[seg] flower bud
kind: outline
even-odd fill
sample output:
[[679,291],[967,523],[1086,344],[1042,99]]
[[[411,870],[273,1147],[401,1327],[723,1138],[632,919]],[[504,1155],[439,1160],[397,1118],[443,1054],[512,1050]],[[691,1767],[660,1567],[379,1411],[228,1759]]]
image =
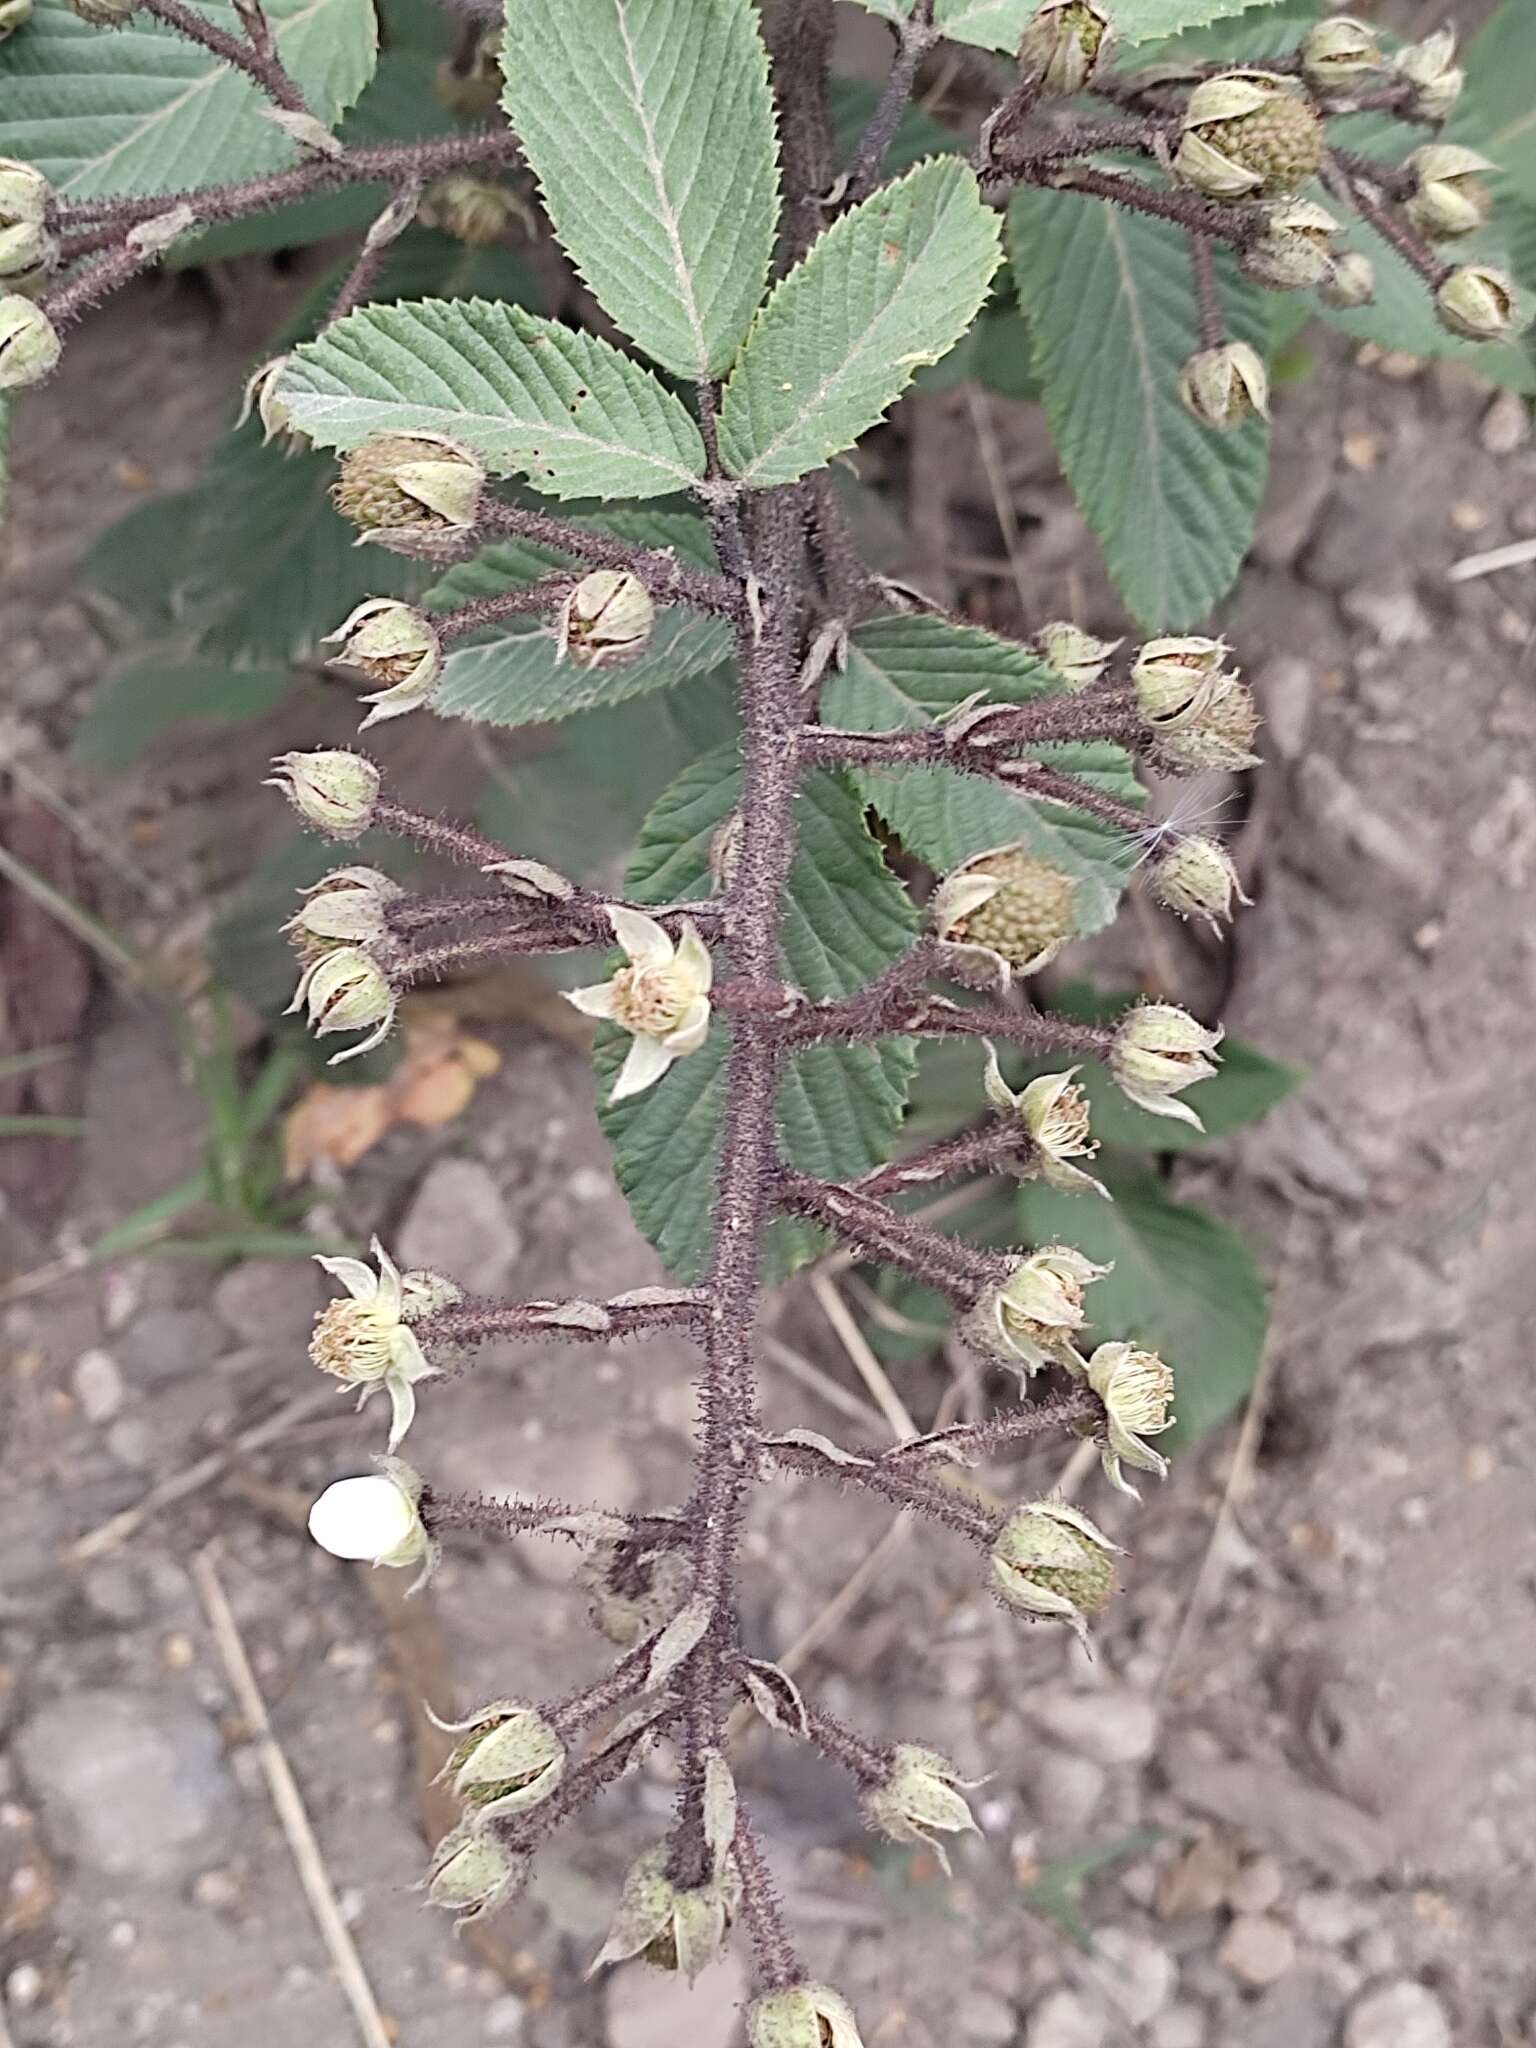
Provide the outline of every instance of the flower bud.
[[1359,251],[1344,251],[1336,257],[1330,274],[1317,289],[1324,304],[1337,310],[1356,310],[1373,304],[1376,293],[1376,279],[1375,266],[1367,255]]
[[276,772],[267,783],[283,792],[306,821],[333,839],[344,841],[358,837],[370,825],[381,782],[380,771],[370,759],[344,750],[318,750],[310,752],[293,752],[272,761]]
[[749,2048],[864,2048],[852,2008],[835,1990],[817,1983],[803,1983],[754,1998],[745,2014]]
[[1166,773],[1179,774],[1218,769],[1236,771],[1255,764],[1257,758],[1250,749],[1260,721],[1252,691],[1235,674],[1222,672],[1208,681],[1187,717],[1178,719],[1170,726],[1157,728],[1157,739],[1150,755],[1154,766]]
[[1253,416],[1269,419],[1269,376],[1262,358],[1249,344],[1237,342],[1199,351],[1187,360],[1178,379],[1178,394],[1185,407],[1200,423],[1216,431],[1227,431]]
[[994,1047],[988,1044],[983,1086],[989,1103],[1005,1115],[1018,1116],[1031,1145],[1026,1162],[1014,1169],[1024,1178],[1036,1178],[1065,1193],[1091,1189],[1108,1199],[1108,1190],[1091,1175],[1069,1163],[1075,1157],[1092,1157],[1099,1148],[1091,1136],[1087,1098],[1073,1078],[1081,1070],[1075,1066],[1064,1073],[1038,1076],[1016,1094],[1005,1084]]
[[336,659],[381,685],[378,690],[362,700],[373,706],[360,730],[431,702],[443,666],[440,639],[425,615],[413,606],[394,599],[373,598],[358,606],[335,632],[327,636],[324,644],[337,646]]
[[669,1847],[662,1843],[638,1859],[626,1874],[621,1897],[607,1937],[588,1974],[604,1966],[638,1957],[657,1968],[678,1972],[692,1983],[717,1956],[740,1906],[741,1886],[734,1864],[727,1862],[718,1881],[708,1881],[694,1888],[675,1885],[667,1875]]
[[39,283],[56,264],[58,252],[57,241],[39,222],[20,221],[8,225],[0,224],[0,285],[18,290]]
[[419,215],[424,225],[437,228],[470,247],[487,247],[502,240],[521,211],[512,194],[496,184],[462,173],[452,173],[436,180],[426,188]]
[[518,1895],[526,1884],[532,1858],[507,1848],[497,1835],[464,1821],[444,1836],[433,1851],[425,1884],[430,1904],[460,1913],[463,1922],[479,1919]]
[[307,901],[285,927],[305,963],[342,944],[377,946],[387,937],[386,905],[404,893],[399,885],[379,871],[361,866],[334,870],[302,892]]
[[1109,1265],[1097,1265],[1070,1246],[1047,1246],[1015,1261],[1006,1281],[986,1288],[960,1325],[963,1338],[984,1355],[1025,1375],[1053,1363],[1080,1367],[1073,1341],[1086,1320],[1083,1306],[1085,1287],[1111,1270]]
[[1321,206],[1311,201],[1290,199],[1266,208],[1264,233],[1240,253],[1239,264],[1245,277],[1267,289],[1286,291],[1319,287],[1333,271],[1334,258],[1329,239],[1340,231],[1340,223]]
[[1115,1558],[1124,1554],[1086,1515],[1059,1499],[1047,1498],[1022,1505],[1011,1514],[990,1552],[993,1586],[1007,1605],[1027,1616],[1064,1619],[1081,1641],[1086,1641],[1086,1622],[1103,1610],[1115,1590]]
[[0,230],[20,224],[43,225],[53,189],[47,178],[31,164],[16,159],[0,158]]
[[1408,217],[1419,233],[1432,240],[1452,239],[1474,231],[1486,223],[1493,205],[1488,187],[1481,175],[1498,169],[1489,159],[1468,148],[1436,142],[1415,150],[1406,160],[1405,167],[1414,173],[1416,190],[1405,206]]
[[1383,59],[1376,31],[1352,17],[1339,17],[1314,23],[1303,38],[1300,53],[1303,75],[1316,89],[1327,92],[1354,85],[1382,67]]
[[1293,192],[1319,169],[1325,142],[1322,123],[1314,109],[1287,79],[1259,70],[1233,71],[1200,83],[1190,95],[1172,168],[1178,179],[1208,196],[1224,199],[1273,196]]
[[565,1747],[554,1727],[533,1707],[517,1700],[497,1700],[461,1722],[437,1724],[452,1732],[464,1734],[437,1775],[440,1781],[449,1781],[454,1795],[464,1801],[480,1821],[528,1813],[551,1797],[563,1779],[567,1760]]
[[654,625],[655,605],[644,583],[630,572],[596,570],[583,577],[566,598],[558,616],[557,660],[571,659],[577,666],[590,669],[620,663],[638,656],[649,642]]
[[500,63],[502,36],[499,29],[483,29],[467,61],[455,57],[445,58],[439,64],[434,81],[434,93],[441,104],[458,117],[470,121],[481,121],[494,114],[500,102],[503,81]]
[[1488,264],[1469,263],[1454,270],[1436,292],[1436,308],[1441,324],[1454,334],[1473,341],[1501,340],[1523,324],[1519,316],[1514,282],[1507,272]]
[[289,409],[280,392],[281,382],[292,359],[287,355],[279,355],[258,366],[246,381],[237,426],[243,426],[253,413],[261,421],[264,445],[279,439],[294,446],[302,445],[302,437],[292,429]]
[[1407,111],[1411,117],[1428,122],[1443,122],[1458,103],[1465,81],[1465,73],[1455,62],[1457,39],[1454,26],[1445,26],[1418,43],[1406,45],[1393,58],[1393,67],[1404,81],[1415,89]]
[[33,0],[0,0],[0,44],[31,20],[33,12]]
[[1175,1390],[1172,1372],[1158,1355],[1122,1342],[1100,1344],[1087,1362],[1088,1382],[1104,1403],[1106,1433],[1101,1455],[1106,1476],[1117,1489],[1136,1498],[1136,1490],[1125,1480],[1121,1468],[1122,1462],[1164,1478],[1168,1462],[1141,1439],[1170,1428],[1175,1419],[1168,1410]]
[[1158,1001],[1137,1004],[1125,1013],[1117,1026],[1109,1062],[1114,1078],[1128,1099],[1151,1114],[1170,1117],[1204,1128],[1192,1107],[1172,1099],[1187,1087],[1217,1072],[1212,1056],[1223,1035],[1219,1028],[1212,1032],[1179,1007]]
[[1106,56],[1112,33],[1109,13],[1093,0],[1044,0],[1025,28],[1017,53],[1021,80],[1035,85],[1042,96],[1070,96],[1084,91]]
[[980,1832],[959,1787],[967,1784],[954,1765],[937,1752],[917,1745],[899,1744],[891,1752],[889,1774],[866,1793],[862,1807],[869,1826],[896,1843],[930,1846],[949,1875],[948,1856],[939,1835],[967,1831]]
[[363,532],[410,530],[429,533],[459,532],[473,528],[485,482],[485,469],[472,452],[446,437],[424,434],[383,434],[372,437],[343,455],[332,497],[338,511]]
[[1159,733],[1195,718],[1229,652],[1226,641],[1198,636],[1157,638],[1141,645],[1132,670],[1132,681],[1142,718]]
[[37,384],[49,375],[59,360],[62,345],[52,323],[37,305],[16,293],[0,296],[0,392]]
[[423,1485],[418,1475],[398,1460],[386,1458],[379,1473],[333,1482],[312,1505],[308,1520],[309,1533],[320,1546],[338,1558],[399,1569],[429,1560],[431,1545],[417,1508]]
[[1102,677],[1109,661],[1122,642],[1100,640],[1069,622],[1055,621],[1040,629],[1036,643],[1046,664],[1074,691],[1085,689]]
[[1151,865],[1151,889],[1161,903],[1182,917],[1197,916],[1204,918],[1213,931],[1219,931],[1221,922],[1231,922],[1233,897],[1242,904],[1248,903],[1231,859],[1218,841],[1205,836],[1179,839]]
[[936,934],[949,945],[986,952],[1000,967],[1005,980],[1010,971],[1036,973],[1058,954],[1076,932],[1077,877],[1034,857],[1023,843],[1017,843],[974,856],[944,878],[930,902],[929,915]]
[[136,11],[137,0],[69,0],[72,11],[82,21],[94,27],[115,28],[123,26]]
[[317,1037],[345,1031],[361,1031],[367,1034],[361,1041],[332,1056],[329,1064],[334,1065],[372,1050],[385,1039],[393,1022],[398,999],[389,978],[370,954],[356,946],[340,946],[306,968],[286,1015],[306,1009],[310,1027]]

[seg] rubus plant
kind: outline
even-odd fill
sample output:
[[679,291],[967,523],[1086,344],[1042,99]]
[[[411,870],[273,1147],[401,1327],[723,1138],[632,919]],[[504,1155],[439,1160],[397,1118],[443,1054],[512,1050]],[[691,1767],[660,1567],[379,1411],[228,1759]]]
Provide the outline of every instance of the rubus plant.
[[[984,1506],[957,1469],[1058,1433],[1095,1439],[1114,1487],[1163,1471],[1179,1360],[1090,1330],[1106,1266],[1065,1240],[989,1249],[937,1230],[901,1203],[910,1190],[987,1168],[1096,1205],[1095,1142],[1079,1072],[1097,1061],[1140,1111],[1199,1128],[1187,1091],[1215,1075],[1223,1033],[1167,1001],[1138,1002],[1110,1022],[1035,1003],[1028,984],[1077,935],[1106,924],[1132,858],[1169,909],[1220,927],[1242,893],[1231,857],[1210,833],[1143,820],[1138,762],[1171,776],[1250,767],[1259,715],[1223,638],[1202,628],[1241,560],[1262,480],[1276,293],[1358,320],[1375,277],[1345,218],[1410,279],[1451,343],[1508,344],[1522,324],[1512,269],[1481,246],[1494,163],[1471,141],[1441,135],[1464,81],[1449,31],[1403,46],[1372,25],[1286,0],[866,0],[896,34],[886,85],[837,147],[830,0],[508,0],[503,25],[464,14],[439,57],[428,15],[385,14],[426,132],[337,135],[378,57],[368,2],[15,1],[0,69],[10,102],[0,183],[0,386],[16,392],[51,374],[79,318],[153,263],[262,241],[262,223],[319,201],[328,232],[371,190],[372,223],[309,325],[251,375],[245,445],[321,471],[378,587],[347,587],[323,635],[376,725],[421,710],[526,725],[686,686],[702,743],[650,811],[623,890],[590,887],[526,848],[404,802],[368,754],[338,747],[282,755],[271,779],[348,860],[306,890],[288,928],[302,965],[293,1005],[345,1060],[383,1041],[410,987],[505,957],[610,949],[606,974],[569,995],[598,1025],[595,1068],[620,1183],[676,1283],[598,1300],[483,1301],[389,1258],[323,1260],[345,1291],[317,1319],[314,1364],[392,1411],[379,1471],[331,1485],[310,1520],[327,1550],[426,1575],[455,1531],[544,1532],[580,1542],[594,1625],[621,1653],[603,1679],[559,1701],[495,1700],[462,1722],[447,1770],[464,1817],[431,1859],[430,1898],[473,1915],[516,1895],[542,1840],[662,1740],[678,1758],[675,1825],[630,1871],[602,1960],[639,1956],[693,1976],[739,1923],[754,1957],[753,2048],[856,2048],[851,2008],[803,1970],[728,1761],[727,1718],[738,1700],[847,1768],[872,1827],[938,1848],[973,1825],[957,1768],[919,1743],[877,1744],[808,1701],[783,1669],[748,1654],[738,1620],[739,1541],[751,1491],[783,1472],[862,1490],[950,1529],[1005,1607],[1083,1633],[1113,1593],[1121,1547],[1063,1498]],[[1129,609],[1151,636],[1132,649],[1057,620],[1022,641],[974,628],[861,560],[837,468],[914,379],[996,318],[1006,204],[1017,323],[1071,477]],[[609,1342],[663,1331],[696,1346],[700,1421],[688,1498],[638,1514],[443,1493],[399,1458],[420,1397],[493,1337]],[[830,1240],[940,1296],[1006,1393],[990,1416],[878,1449],[763,1425],[753,1347],[766,1286]],[[427,228],[471,262],[543,230],[569,320],[534,311],[519,286],[403,297],[387,280],[405,239]],[[928,134],[911,105],[924,58],[945,36],[1015,57],[966,141]],[[972,1127],[902,1154],[898,1140],[918,1044],[973,1044],[979,1076]],[[466,871],[462,889],[407,889],[353,845],[390,835]],[[1145,45],[1214,24],[1226,43]],[[1517,385],[1530,365],[1508,348],[1491,354]]]

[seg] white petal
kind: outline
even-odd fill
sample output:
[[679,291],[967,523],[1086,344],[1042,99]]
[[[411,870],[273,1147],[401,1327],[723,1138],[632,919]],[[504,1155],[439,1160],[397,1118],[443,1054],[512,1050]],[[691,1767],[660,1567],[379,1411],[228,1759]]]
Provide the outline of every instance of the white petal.
[[606,911],[618,942],[631,961],[643,965],[665,965],[673,960],[675,948],[665,929],[655,920],[644,914],[622,906],[609,905]]
[[377,1290],[378,1305],[388,1313],[398,1318],[401,1311],[403,1293],[400,1273],[376,1235],[370,1241],[370,1251],[379,1268],[379,1280]]
[[339,1281],[353,1299],[371,1304],[379,1293],[378,1277],[362,1262],[349,1257],[329,1257],[317,1255],[316,1260],[329,1275]]
[[327,1488],[311,1508],[308,1524],[311,1537],[334,1556],[357,1561],[371,1561],[390,1553],[406,1540],[416,1518],[411,1504],[394,1481],[378,1474],[338,1481]]
[[428,1361],[414,1332],[403,1323],[391,1336],[391,1372],[413,1383],[428,1377],[440,1376],[440,1369]]
[[1167,1117],[1187,1123],[1200,1132],[1204,1130],[1202,1120],[1192,1107],[1172,1096],[1150,1094],[1127,1088],[1122,1083],[1122,1091],[1134,1104],[1153,1115]]
[[1005,1114],[1017,1110],[1020,1099],[1007,1085],[1003,1078],[996,1050],[991,1041],[984,1041],[987,1056],[984,1072],[984,1092],[988,1101],[992,1106]]
[[394,1009],[392,1005],[390,1010],[367,1037],[355,1044],[333,1055],[327,1063],[330,1067],[372,1051],[388,1036],[394,1017]]
[[386,1376],[384,1383],[391,1400],[391,1425],[387,1445],[387,1453],[393,1453],[411,1426],[416,1412],[416,1395],[411,1381],[405,1375],[392,1372]]
[[713,969],[712,959],[708,949],[691,920],[684,919],[681,924],[681,934],[676,950],[676,958],[700,993],[706,993],[711,989]]
[[660,1041],[663,1047],[672,1056],[681,1056],[697,1051],[704,1042],[708,1032],[710,1016],[710,1005],[707,996],[699,995],[690,1005],[680,1023]]
[[644,1091],[661,1079],[672,1065],[675,1055],[655,1038],[637,1035],[611,1092],[609,1102],[618,1102]]
[[582,1014],[598,1018],[611,1018],[613,998],[611,981],[578,989],[564,992],[566,999]]

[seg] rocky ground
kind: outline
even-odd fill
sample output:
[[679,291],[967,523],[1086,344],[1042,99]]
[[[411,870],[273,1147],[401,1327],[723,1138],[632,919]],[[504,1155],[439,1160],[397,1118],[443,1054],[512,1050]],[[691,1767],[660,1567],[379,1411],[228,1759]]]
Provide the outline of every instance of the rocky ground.
[[[1530,1501],[1529,1219],[1536,1212],[1536,681],[1529,571],[1453,584],[1449,565],[1470,550],[1536,531],[1536,459],[1523,411],[1458,376],[1338,360],[1281,406],[1274,492],[1229,628],[1255,674],[1270,718],[1238,843],[1255,904],[1218,960],[1178,952],[1164,931],[1140,964],[1228,986],[1229,1020],[1310,1073],[1307,1085],[1265,1123],[1180,1176],[1260,1246],[1276,1286],[1276,1337],[1251,1417],[1185,1460],[1134,1517],[1135,1558],[1091,1663],[1046,1630],[1020,1630],[979,1594],[969,1558],[929,1532],[893,1538],[865,1505],[791,1488],[763,1494],[752,1522],[745,1592],[765,1652],[792,1644],[872,1555],[840,1624],[801,1675],[837,1711],[993,1774],[978,1798],[986,1839],[961,1849],[951,1886],[926,1859],[874,1852],[821,1764],[767,1738],[745,1744],[742,1776],[814,1966],[858,2002],[870,2048],[1509,2048],[1536,2039],[1536,1545]],[[692,1994],[631,1966],[590,1985],[583,1973],[625,1864],[662,1826],[671,1793],[659,1771],[628,1783],[542,1860],[529,1899],[476,1944],[457,1941],[411,1890],[421,1868],[419,1698],[443,1712],[525,1686],[544,1694],[598,1668],[561,1552],[458,1549],[410,1610],[306,1541],[293,1516],[362,1441],[345,1409],[314,1401],[218,1476],[112,1541],[88,1539],[211,1449],[315,1392],[302,1350],[319,1289],[312,1267],[255,1259],[218,1270],[140,1259],[11,1298],[0,1585],[4,2013],[15,2048],[268,2048],[354,2038],[212,1616],[221,1588],[351,1932],[385,2032],[372,2038],[445,2048],[726,2048],[738,2038],[739,1966],[723,1962]],[[219,877],[240,832],[187,870],[182,851],[206,843],[209,799],[244,806],[267,734],[167,750],[120,782],[87,782],[58,751],[102,666],[99,627],[70,592],[69,564],[88,533],[144,490],[179,480],[241,358],[247,331],[183,291],[123,301],[21,417],[16,514],[0,555],[10,639],[7,749],[33,814],[42,788],[66,799],[81,893],[138,933],[197,933],[203,877]],[[483,1027],[503,1056],[469,1119],[391,1135],[346,1180],[319,1188],[310,1221],[355,1241],[377,1227],[405,1258],[522,1295],[613,1290],[657,1277],[606,1172],[580,1052],[524,1019]],[[445,1485],[514,1486],[621,1505],[675,1500],[684,1487],[693,1397],[682,1349],[508,1350],[425,1406],[415,1460]],[[13,1184],[4,1220],[12,1274],[25,1275],[169,1184],[196,1162],[197,1113],[154,1007],[100,977],[79,1024],[90,1131],[58,1189]],[[1052,610],[1079,596],[1092,624],[1114,611],[1025,417],[993,403],[1024,521],[1021,566]],[[963,394],[907,429],[926,516],[918,532],[930,574],[947,513],[984,526],[956,461],[935,516],[936,448],[970,430]],[[801,1288],[778,1305],[778,1334],[862,1398]],[[768,1364],[770,1412],[790,1424],[848,1426],[826,1399]],[[1081,1906],[1089,1951],[1038,1910],[1042,1888],[1096,1862]],[[930,1413],[948,1377],[940,1366],[902,1382],[903,1397]],[[1094,1475],[1081,1497],[1117,1534],[1133,1523]],[[153,306],[166,356],[151,360],[141,322]]]

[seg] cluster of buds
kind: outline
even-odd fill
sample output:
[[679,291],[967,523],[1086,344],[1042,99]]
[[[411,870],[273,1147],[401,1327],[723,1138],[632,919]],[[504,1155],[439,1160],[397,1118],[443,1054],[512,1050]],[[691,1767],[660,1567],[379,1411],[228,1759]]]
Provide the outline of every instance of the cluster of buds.
[[1044,0],[1025,28],[1017,53],[1021,81],[1043,96],[1071,96],[1084,91],[1108,56],[1113,29],[1108,11],[1095,0]]
[[442,671],[443,656],[440,640],[428,617],[415,607],[398,600],[373,597],[360,604],[324,642],[337,648],[334,659],[380,686],[362,700],[372,706],[360,730],[431,703]]
[[873,1829],[895,1843],[928,1847],[947,1874],[951,1873],[943,1835],[979,1831],[963,1793],[982,1781],[964,1779],[957,1768],[940,1753],[919,1745],[899,1744],[886,1757],[882,1773],[867,1786],[862,1803],[866,1820]]
[[938,886],[929,905],[929,921],[951,964],[962,968],[968,961],[1006,988],[1015,974],[1035,974],[1052,961],[1077,931],[1078,878],[1034,855],[1025,843],[1018,842],[977,854],[949,873]]
[[741,1885],[734,1863],[727,1855],[699,1885],[681,1885],[668,1876],[669,1848],[664,1842],[637,1859],[627,1872],[616,1912],[606,1939],[591,1967],[594,1972],[602,1966],[638,1958],[658,1968],[678,1973],[692,1983],[717,1956],[740,1909]]
[[1112,1267],[1096,1264],[1071,1246],[1051,1244],[1014,1261],[1006,1278],[983,1290],[961,1325],[963,1337],[982,1355],[1025,1376],[1052,1365],[1082,1370],[1075,1343],[1086,1322],[1085,1291],[1088,1285],[1107,1274]]
[[472,1821],[483,1829],[496,1819],[526,1816],[554,1796],[564,1777],[568,1760],[564,1743],[551,1722],[533,1706],[517,1700],[497,1700],[459,1722],[435,1721],[440,1728],[464,1737],[451,1752],[438,1775],[438,1782],[448,1782]]
[[1016,1168],[1022,1178],[1037,1178],[1060,1192],[1094,1191],[1107,1199],[1110,1191],[1092,1175],[1072,1163],[1074,1159],[1093,1156],[1099,1147],[1091,1135],[1087,1096],[1074,1080],[1080,1069],[1075,1066],[1062,1073],[1039,1075],[1017,1093],[1007,1086],[994,1046],[988,1044],[983,1088],[989,1103],[1005,1117],[1020,1122],[1029,1146]]
[[1256,763],[1251,748],[1259,720],[1252,693],[1236,671],[1226,668],[1227,645],[1223,641],[1193,636],[1159,638],[1142,645],[1131,673],[1139,714],[1153,736],[1150,754],[1155,767],[1178,775],[1217,769],[1237,770]]
[[46,227],[47,208],[53,195],[48,179],[34,167],[20,160],[0,159],[0,286],[19,293],[31,289],[45,278],[57,260],[57,243]]
[[628,571],[598,570],[588,573],[573,587],[560,608],[557,627],[557,662],[571,661],[575,666],[590,669],[620,664],[641,655],[651,639],[655,620],[655,604],[644,582]]
[[1115,1558],[1124,1554],[1085,1514],[1060,1499],[1048,1498],[1024,1504],[1013,1512],[997,1537],[991,1553],[992,1583],[1005,1605],[1029,1617],[1061,1619],[1085,1642],[1088,1622],[1105,1608],[1115,1588]]
[[362,537],[409,549],[416,542],[432,545],[469,532],[474,527],[486,480],[485,468],[473,452],[447,436],[420,434],[382,434],[370,438],[343,455],[332,494],[337,511],[357,527]]
[[1101,640],[1066,620],[1047,623],[1037,635],[1036,644],[1044,661],[1070,690],[1076,692],[1087,688],[1102,678],[1110,660],[1123,642]]

